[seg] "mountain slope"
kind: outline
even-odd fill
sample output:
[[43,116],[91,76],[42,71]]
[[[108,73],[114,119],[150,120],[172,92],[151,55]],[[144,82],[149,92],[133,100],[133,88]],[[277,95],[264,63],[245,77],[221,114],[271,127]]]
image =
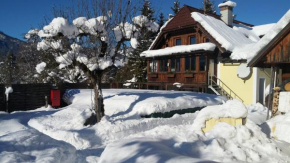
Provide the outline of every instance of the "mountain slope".
[[0,32],[0,56],[6,55],[9,51],[9,50],[16,55],[17,55],[19,48],[24,42],[20,40],[7,35],[1,31]]

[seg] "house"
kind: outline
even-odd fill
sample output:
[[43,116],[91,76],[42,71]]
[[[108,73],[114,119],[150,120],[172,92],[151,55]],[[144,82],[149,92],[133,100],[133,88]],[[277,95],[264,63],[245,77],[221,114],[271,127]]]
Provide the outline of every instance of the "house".
[[[249,61],[248,66],[252,67],[267,68],[271,68],[271,86],[270,91],[274,87],[280,87],[282,92],[280,92],[280,96],[279,103],[279,111],[284,112],[290,111],[290,51],[290,10],[289,10],[268,33],[253,47],[249,53],[250,56],[252,56]],[[271,99],[273,96],[272,92],[268,98]],[[270,102],[268,108],[270,108],[273,106]]]
[[204,92],[212,92],[226,96],[229,98],[234,98],[239,99],[246,104],[250,104],[258,102],[265,103],[265,96],[264,92],[265,88],[270,82],[270,69],[251,68],[247,67],[248,55],[246,51],[261,39],[260,38],[275,24],[270,24],[259,26],[254,26],[250,24],[233,19],[233,9],[236,5],[233,1],[228,1],[219,5],[221,15],[211,14],[204,14],[203,11],[186,5],[171,19],[162,27],[158,35],[150,47],[148,51],[143,52],[141,55],[147,58],[147,75],[149,84],[153,87],[160,89],[172,89],[175,85],[182,86],[180,89]]

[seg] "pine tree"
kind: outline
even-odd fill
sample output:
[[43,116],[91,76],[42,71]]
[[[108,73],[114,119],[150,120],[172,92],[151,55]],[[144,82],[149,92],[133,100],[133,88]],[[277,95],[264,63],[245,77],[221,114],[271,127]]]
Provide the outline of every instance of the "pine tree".
[[0,68],[0,73],[1,79],[3,83],[11,85],[13,83],[19,82],[18,81],[18,68],[15,61],[15,57],[13,53],[10,51],[9,51],[6,56],[5,61],[1,63]]
[[175,16],[179,11],[180,9],[180,4],[179,0],[175,0],[173,8],[172,6],[171,9],[173,12]]
[[204,12],[207,13],[216,13],[215,1],[213,0],[205,0],[201,3],[203,4],[202,10],[206,11]]
[[143,15],[147,17],[150,21],[155,21],[154,15],[155,11],[151,6],[151,4],[149,0],[144,0],[143,5],[141,9],[141,15]]
[[[118,82],[125,82],[134,78],[137,79],[134,81],[139,82],[146,82],[146,73],[147,69],[146,68],[147,66],[146,59],[140,56],[142,52],[148,50],[151,44],[153,39],[155,38],[158,31],[157,32],[153,32],[149,30],[148,29],[144,24],[140,29],[139,31],[140,33],[137,39],[138,44],[137,45],[131,52],[129,57],[128,58],[128,63],[121,69],[118,72],[115,79]],[[149,21],[153,21],[155,20],[154,15],[155,10],[151,8],[151,4],[148,0],[144,0],[143,6],[140,11],[142,15],[147,17]],[[164,20],[160,20],[163,22],[160,23],[164,23]]]
[[164,14],[161,12],[159,16],[158,24],[160,28],[163,26],[165,21],[164,20]]

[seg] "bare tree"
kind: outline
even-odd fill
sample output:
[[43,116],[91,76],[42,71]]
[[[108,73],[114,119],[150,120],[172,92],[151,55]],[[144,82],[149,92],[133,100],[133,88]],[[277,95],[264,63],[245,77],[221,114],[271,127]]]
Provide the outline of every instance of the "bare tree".
[[[126,55],[128,46],[130,46],[129,41],[134,42],[140,33],[138,28],[140,24],[144,25],[149,29],[158,31],[158,24],[149,20],[144,16],[133,17],[136,13],[136,6],[129,0],[97,0],[87,1],[82,0],[77,1],[79,9],[66,8],[69,12],[55,12],[56,15],[61,14],[66,18],[60,17],[55,18],[39,32],[28,32],[26,38],[32,38],[36,36],[40,36],[40,41],[37,45],[38,50],[40,50],[54,57],[56,61],[59,65],[58,68],[65,71],[72,76],[76,75],[70,71],[81,71],[91,82],[94,86],[94,106],[96,122],[99,122],[104,115],[104,107],[101,83],[104,73],[113,67],[119,66],[123,64],[123,60]],[[85,17],[72,18],[77,15],[87,16]]]

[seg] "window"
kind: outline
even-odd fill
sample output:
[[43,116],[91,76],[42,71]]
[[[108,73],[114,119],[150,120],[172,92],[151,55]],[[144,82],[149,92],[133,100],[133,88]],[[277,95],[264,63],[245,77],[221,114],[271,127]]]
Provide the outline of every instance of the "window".
[[210,42],[208,38],[207,39],[206,37],[205,42]]
[[179,58],[177,59],[176,60],[176,72],[180,72],[180,58]]
[[169,59],[171,60],[170,65],[170,71],[173,72],[180,72],[180,58],[171,58],[173,59]]
[[196,57],[194,56],[187,56],[185,59],[185,71],[196,71]]
[[150,72],[157,72],[157,61],[155,60],[151,60],[150,63]]
[[171,72],[175,72],[175,65],[176,61],[175,63],[176,60],[175,59],[171,59],[171,63],[170,66],[171,64],[170,68],[171,67],[170,71],[171,69]]
[[196,44],[196,37],[195,36],[191,36],[190,39],[190,45],[195,44]]
[[182,45],[181,38],[177,38],[176,40],[175,38],[175,45],[177,46]]
[[199,59],[199,71],[205,71],[206,69],[206,57],[204,56],[200,56]]
[[159,71],[162,72],[167,72],[168,70],[167,66],[168,60],[169,59],[161,59],[159,62]]

